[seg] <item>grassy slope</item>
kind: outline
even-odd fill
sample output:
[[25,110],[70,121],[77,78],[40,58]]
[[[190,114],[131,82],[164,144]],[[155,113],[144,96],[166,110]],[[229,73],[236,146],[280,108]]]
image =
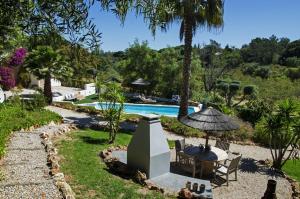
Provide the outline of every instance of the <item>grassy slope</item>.
[[283,71],[274,66],[272,68],[272,75],[271,77],[267,79],[263,79],[259,77],[252,77],[248,75],[243,75],[240,69],[237,69],[233,71],[232,75],[232,79],[241,81],[243,85],[256,85],[258,89],[259,93],[259,96],[266,99],[279,100],[290,97],[300,97],[300,80],[294,81],[295,82],[291,81],[288,77],[283,76]]
[[28,128],[32,126],[37,126],[44,125],[50,122],[51,121],[60,121],[61,117],[58,115],[52,112],[46,110],[36,111],[27,111],[20,108],[22,107],[14,106],[6,106],[2,105],[1,107],[0,105],[0,158],[4,155],[5,145],[8,138],[11,133],[11,132],[19,130],[23,128]]
[[[131,198],[165,198],[162,194],[148,190],[145,195],[139,191],[143,188],[129,180],[125,180],[113,175],[106,170],[106,166],[100,159],[98,155],[101,150],[110,147],[107,143],[108,133],[100,131],[86,130],[81,131],[70,134],[71,140],[62,140],[57,143],[59,149],[59,153],[64,157],[61,163],[63,173],[68,176],[70,184],[76,193],[77,198]],[[121,133],[117,135],[116,145],[127,145],[132,135]],[[173,147],[174,143],[172,143]]]
[[299,182],[300,182],[300,160],[297,160],[296,162],[292,160],[288,160],[284,166],[283,169],[289,176],[293,178]]
[[79,104],[90,103],[96,102],[100,99],[99,98],[97,94],[93,94],[93,95],[88,96],[83,99],[76,102],[75,103],[75,104]]

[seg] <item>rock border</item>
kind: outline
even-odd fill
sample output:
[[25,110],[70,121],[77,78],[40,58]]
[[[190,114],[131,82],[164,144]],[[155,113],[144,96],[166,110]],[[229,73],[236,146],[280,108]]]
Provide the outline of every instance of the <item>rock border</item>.
[[149,182],[147,178],[146,173],[144,173],[139,170],[137,170],[130,168],[125,164],[119,161],[119,159],[115,157],[112,157],[112,152],[114,151],[118,151],[123,150],[127,151],[127,147],[125,146],[117,145],[119,146],[112,146],[107,149],[100,151],[99,155],[100,157],[112,173],[115,173],[124,178],[133,180],[135,182],[143,186],[148,188],[150,190],[154,190],[160,192],[164,194],[167,194],[165,190],[162,188],[154,184]]
[[[295,199],[300,199],[300,186],[299,182],[295,180],[287,174],[286,173],[282,171],[278,171],[279,174],[289,182],[292,190],[292,198]],[[270,167],[271,167],[272,163],[272,160],[267,159],[265,160],[259,160],[258,162],[263,165]]]
[[299,199],[300,197],[300,186],[299,182],[298,182],[289,176],[285,173],[283,173],[284,178],[290,183],[292,190],[293,194],[292,192],[292,198],[295,199]]
[[[57,130],[59,131],[57,131],[53,133],[50,133],[44,132],[39,135],[41,137],[42,141],[41,143],[44,145],[46,153],[47,153],[47,162],[50,168],[50,175],[53,177],[55,184],[62,194],[65,199],[75,199],[75,194],[70,186],[66,181],[64,175],[60,170],[60,166],[59,163],[60,159],[58,156],[58,152],[57,148],[55,148],[51,140],[51,139],[65,134],[78,128],[76,126],[72,124],[69,124],[64,127]],[[55,123],[51,121],[50,125],[55,125]]]

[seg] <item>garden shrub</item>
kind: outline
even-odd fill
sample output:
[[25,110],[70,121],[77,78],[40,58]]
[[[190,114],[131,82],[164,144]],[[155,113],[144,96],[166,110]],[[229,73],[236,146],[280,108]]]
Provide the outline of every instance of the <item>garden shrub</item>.
[[13,69],[8,67],[0,67],[0,87],[1,85],[4,90],[9,90],[14,87],[15,87],[16,83],[13,73]]
[[295,56],[294,57],[290,57],[286,58],[285,63],[285,65],[291,67],[295,67],[300,66],[300,58],[299,58]]
[[201,103],[204,107],[208,107],[210,106],[215,107],[219,105],[220,104],[224,104],[225,102],[224,98],[218,93],[213,93],[215,94],[209,93],[204,93],[206,94],[202,95],[202,100],[200,101]]
[[261,78],[265,79],[269,78],[271,72],[270,68],[266,66],[261,66],[263,67],[258,67],[255,71],[254,75],[257,76],[261,77]]
[[246,75],[254,76],[258,76],[264,79],[270,78],[269,77],[271,73],[271,71],[269,67],[267,66],[260,66],[256,63],[246,63],[242,69],[243,74]]
[[235,82],[231,82],[229,85],[229,91],[232,93],[236,93],[240,88],[240,84]]
[[256,125],[255,128],[253,139],[256,143],[259,143],[263,145],[264,146],[268,146],[269,144],[269,138],[268,134],[264,132],[263,124],[264,122],[262,118]]
[[258,100],[253,100],[246,103],[245,105],[238,107],[237,108],[238,117],[244,120],[245,121],[249,122],[253,125],[255,125],[262,117],[271,112],[271,107],[270,103],[266,102],[265,100],[261,100],[257,99]]
[[245,87],[244,85],[243,91],[244,95],[252,95],[254,92],[255,94],[256,88],[254,85],[246,85]]
[[288,76],[291,80],[295,81],[293,80],[300,79],[300,68],[290,68],[288,69],[287,70],[287,78]]
[[203,137],[204,135],[204,133],[199,130],[186,126],[178,121],[176,118],[167,117],[165,116],[161,116],[161,123],[164,128],[168,131],[172,132],[176,134],[188,137]]
[[245,63],[243,66],[242,71],[244,75],[250,75],[250,76],[254,75],[255,71],[258,66],[258,64],[256,63]]
[[36,93],[32,95],[32,99],[24,100],[22,102],[23,107],[28,110],[40,110],[42,109],[47,105],[44,95],[40,93]]

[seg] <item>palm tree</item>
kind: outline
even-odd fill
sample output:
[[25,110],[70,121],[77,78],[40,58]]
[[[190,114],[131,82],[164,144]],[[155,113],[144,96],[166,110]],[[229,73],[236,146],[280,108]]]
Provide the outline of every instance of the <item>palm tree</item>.
[[64,58],[59,51],[60,50],[54,50],[52,47],[48,46],[38,46],[37,48],[32,51],[29,55],[26,60],[26,69],[30,72],[34,74],[36,76],[41,79],[44,79],[44,96],[45,96],[48,103],[49,104],[53,103],[52,102],[52,95],[51,82],[51,78],[56,77],[54,78],[61,79],[71,76],[73,71],[64,59]]
[[181,95],[180,108],[178,117],[179,118],[188,114],[188,106],[189,94],[191,66],[192,42],[197,29],[200,28],[207,28],[208,31],[221,28],[223,25],[223,7],[224,3],[223,0],[146,0],[130,0],[126,1],[122,0],[100,0],[101,5],[106,9],[110,9],[119,16],[123,22],[129,9],[134,8],[136,11],[137,15],[143,15],[145,20],[149,22],[149,28],[154,35],[157,27],[159,27],[166,31],[173,22],[180,22],[181,24],[179,36],[181,41],[184,39],[184,59],[182,72],[183,80]]

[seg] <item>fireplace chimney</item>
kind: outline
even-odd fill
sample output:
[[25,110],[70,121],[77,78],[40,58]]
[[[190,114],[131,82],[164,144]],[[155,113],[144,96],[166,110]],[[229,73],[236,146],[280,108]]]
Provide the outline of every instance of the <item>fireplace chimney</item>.
[[146,173],[148,179],[156,177],[169,172],[170,170],[170,151],[166,137],[163,130],[158,116],[153,114],[149,114],[141,119],[136,130],[133,134],[130,144],[128,145],[127,158],[127,163],[129,167],[140,170]]

